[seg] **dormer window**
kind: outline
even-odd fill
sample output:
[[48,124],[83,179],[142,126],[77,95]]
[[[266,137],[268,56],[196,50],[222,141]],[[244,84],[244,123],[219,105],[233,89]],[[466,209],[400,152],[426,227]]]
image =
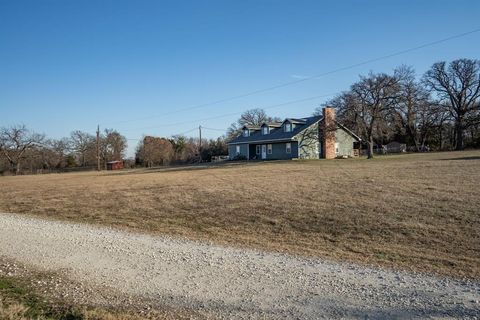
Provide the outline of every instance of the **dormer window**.
[[265,125],[265,126],[262,127],[262,134],[265,135],[269,134],[269,127]]
[[285,132],[291,132],[292,130],[292,124],[288,122],[287,121],[284,125],[284,128]]
[[249,137],[249,129],[247,128],[246,127],[243,131],[243,136],[245,137]]

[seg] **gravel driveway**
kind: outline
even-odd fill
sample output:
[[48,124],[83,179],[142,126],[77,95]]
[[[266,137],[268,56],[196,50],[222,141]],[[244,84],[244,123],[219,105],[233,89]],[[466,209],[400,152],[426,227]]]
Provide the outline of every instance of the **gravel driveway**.
[[137,234],[88,225],[43,220],[15,214],[0,214],[0,255],[41,270],[55,271],[62,270],[69,277],[88,285],[102,285],[127,295],[139,297],[144,301],[154,301],[170,307],[189,308],[212,313],[221,318],[266,318],[305,319],[358,317],[367,318],[459,318],[473,318],[480,316],[480,283],[470,280],[453,280],[416,273],[398,272],[341,263],[335,263],[318,259],[305,259],[287,255],[238,249],[191,241]]

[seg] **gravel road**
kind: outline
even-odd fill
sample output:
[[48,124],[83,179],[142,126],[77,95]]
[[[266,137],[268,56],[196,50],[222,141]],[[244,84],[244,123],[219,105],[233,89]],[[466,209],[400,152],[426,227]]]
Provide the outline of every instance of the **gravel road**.
[[480,317],[480,283],[472,280],[455,280],[414,273],[400,272],[326,261],[319,259],[308,259],[254,250],[245,250],[186,240],[135,234],[96,226],[50,221],[14,214],[0,214],[0,255],[38,270],[59,271],[86,285],[100,285],[130,296],[140,297],[140,301],[173,307],[201,310],[220,318],[269,318],[282,319],[355,318],[471,318]]

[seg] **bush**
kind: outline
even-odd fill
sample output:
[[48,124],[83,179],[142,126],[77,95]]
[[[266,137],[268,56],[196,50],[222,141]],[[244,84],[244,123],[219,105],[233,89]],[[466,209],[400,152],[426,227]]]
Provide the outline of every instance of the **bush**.
[[237,155],[231,160],[238,161],[247,160],[247,157],[243,155]]

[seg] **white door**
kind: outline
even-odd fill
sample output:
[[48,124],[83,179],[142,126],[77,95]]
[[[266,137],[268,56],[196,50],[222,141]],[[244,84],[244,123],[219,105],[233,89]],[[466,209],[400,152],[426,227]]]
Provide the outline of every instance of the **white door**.
[[267,150],[266,145],[262,145],[262,159],[266,159],[267,155]]

